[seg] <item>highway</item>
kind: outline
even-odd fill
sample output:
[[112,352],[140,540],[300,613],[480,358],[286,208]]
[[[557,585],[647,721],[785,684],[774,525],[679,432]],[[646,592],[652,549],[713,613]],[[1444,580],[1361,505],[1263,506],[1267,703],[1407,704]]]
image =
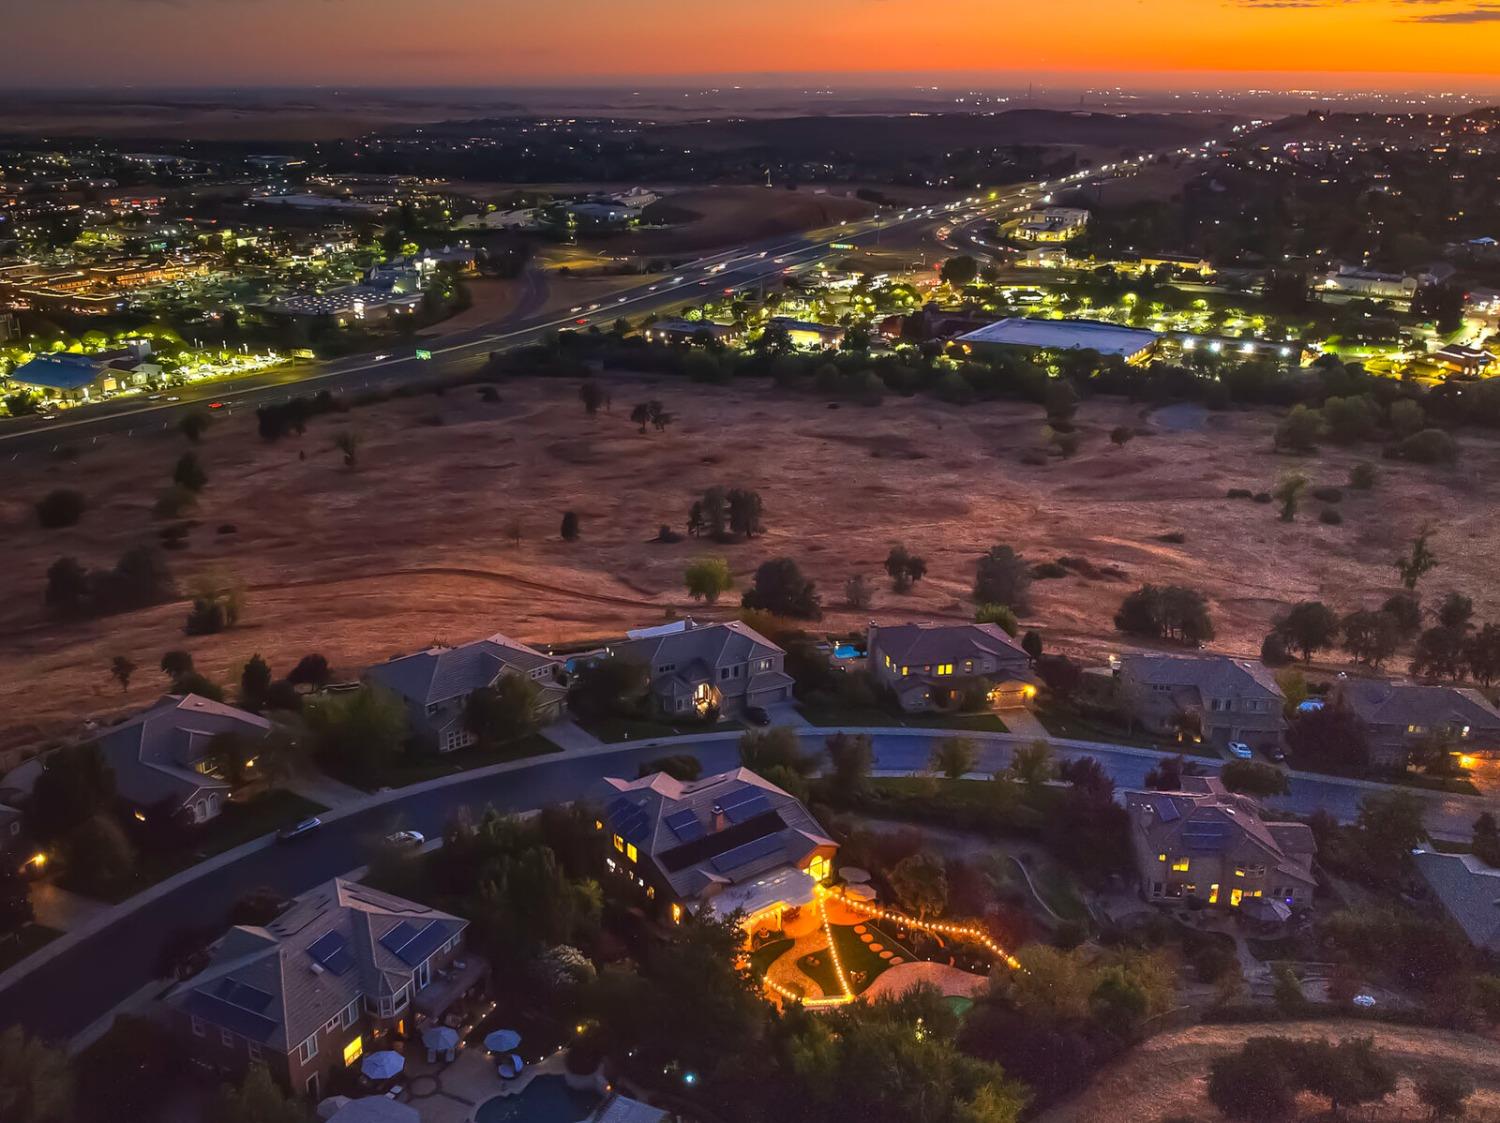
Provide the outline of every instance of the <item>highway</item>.
[[[296,843],[276,844],[264,839],[210,868],[186,871],[173,887],[54,956],[26,969],[9,972],[0,997],[0,1025],[19,1022],[31,1032],[58,1039],[70,1038],[151,981],[169,936],[187,927],[219,927],[230,905],[245,892],[265,885],[290,896],[367,863],[377,839],[397,827],[414,829],[435,838],[458,809],[520,811],[586,797],[603,776],[634,777],[641,762],[665,754],[693,753],[703,762],[705,774],[738,765],[736,736],[680,738],[614,747],[591,753],[539,757],[384,795],[381,805],[330,816],[322,829]],[[1289,795],[1268,802],[1277,809],[1306,815],[1322,807],[1344,822],[1354,819],[1361,798],[1379,786],[1296,774]],[[943,731],[875,732],[875,768],[880,771],[906,773],[924,770]],[[1058,748],[1062,754],[1084,752],[1098,759],[1120,788],[1140,787],[1161,754],[1126,747],[1093,744]],[[1428,829],[1446,837],[1465,837],[1482,804],[1477,798],[1414,792],[1426,804]],[[982,750],[976,773],[989,774],[1008,765],[1014,738],[977,735]],[[805,750],[820,754],[827,730],[803,731]]]

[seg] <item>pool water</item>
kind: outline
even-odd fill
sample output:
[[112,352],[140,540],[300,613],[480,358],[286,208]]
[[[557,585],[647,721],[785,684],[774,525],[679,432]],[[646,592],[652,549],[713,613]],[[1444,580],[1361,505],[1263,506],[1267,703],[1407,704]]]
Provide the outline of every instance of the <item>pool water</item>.
[[850,659],[863,656],[864,652],[856,646],[849,644],[839,644],[834,647],[834,654],[836,658],[843,659]]
[[477,1123],[577,1123],[587,1117],[599,1103],[599,1096],[593,1092],[571,1089],[561,1075],[546,1074],[535,1077],[519,1094],[492,1098],[480,1106],[476,1115]]

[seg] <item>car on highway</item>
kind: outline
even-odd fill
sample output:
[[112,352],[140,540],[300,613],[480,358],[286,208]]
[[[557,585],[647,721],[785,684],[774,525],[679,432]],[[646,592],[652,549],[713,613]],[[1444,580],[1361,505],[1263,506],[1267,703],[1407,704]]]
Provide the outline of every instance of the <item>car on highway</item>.
[[425,844],[425,836],[421,833],[414,830],[399,830],[385,836],[382,841],[385,846],[400,849],[415,849]]
[[575,319],[574,323],[577,325],[585,325],[589,322],[588,317],[584,316]]
[[1238,742],[1230,741],[1227,747],[1229,752],[1238,759],[1249,760],[1253,758],[1253,752],[1249,746],[1242,742]]
[[593,303],[587,306],[587,311],[593,311],[599,308],[599,303]]
[[570,314],[576,314],[582,310],[582,306],[575,306],[569,309]]
[[382,361],[390,358],[390,353],[382,353],[376,355],[373,360],[377,362]]
[[625,303],[629,297],[622,296],[617,299],[616,303]]
[[323,824],[320,818],[314,816],[300,821],[277,832],[276,837],[278,842],[286,843],[301,839],[321,828]]
[[176,402],[180,401],[180,396],[168,396],[167,401],[172,402]]
[[221,401],[214,401],[209,404],[209,409],[214,410],[219,410],[225,408],[225,404]]
[[652,292],[657,291],[658,285],[652,285],[648,287],[648,292]]
[[685,278],[682,276],[675,276],[671,279],[670,283],[676,284],[683,282]]

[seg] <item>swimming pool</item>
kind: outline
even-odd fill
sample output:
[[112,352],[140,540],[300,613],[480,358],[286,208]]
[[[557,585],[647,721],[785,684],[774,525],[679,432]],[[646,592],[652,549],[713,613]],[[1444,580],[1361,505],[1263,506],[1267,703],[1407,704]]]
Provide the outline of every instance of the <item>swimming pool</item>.
[[477,1123],[579,1123],[598,1105],[600,1097],[596,1093],[571,1089],[561,1075],[546,1074],[535,1077],[520,1094],[492,1098],[480,1106],[476,1115]]
[[860,648],[851,644],[839,644],[834,647],[833,653],[836,658],[843,659],[849,659],[861,657],[866,653]]

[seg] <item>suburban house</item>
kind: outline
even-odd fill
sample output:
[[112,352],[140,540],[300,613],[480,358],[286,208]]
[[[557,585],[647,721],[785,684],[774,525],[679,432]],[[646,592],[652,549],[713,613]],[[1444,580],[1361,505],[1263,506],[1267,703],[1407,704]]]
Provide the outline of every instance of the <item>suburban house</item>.
[[868,630],[868,664],[878,684],[893,690],[902,709],[907,712],[953,709],[963,704],[965,694],[977,686],[983,690],[986,704],[998,708],[1023,706],[1036,694],[1027,653],[999,625],[916,623],[881,627],[871,623]]
[[783,911],[812,903],[816,886],[828,878],[837,846],[799,800],[748,769],[741,768],[691,781],[680,781],[662,772],[630,781],[608,777],[602,782],[599,800],[604,809],[595,826],[611,840],[606,862],[612,872],[632,880],[643,895],[676,923],[686,909],[704,909],[721,918],[741,909],[747,932],[763,924],[779,928]]
[[1271,671],[1257,661],[1235,659],[1225,656],[1133,654],[1121,657],[1114,675],[1118,699],[1132,718],[1151,732],[1168,735],[1189,734],[1195,729],[1205,742],[1222,747],[1233,741],[1264,749],[1279,747],[1285,731],[1284,696]]
[[393,1037],[413,1036],[424,1024],[437,1023],[487,983],[488,963],[462,949],[465,920],[338,878],[297,897],[286,910],[265,926],[235,926],[210,948],[210,963],[201,973],[177,985],[164,997],[196,1061],[220,1073],[237,1074],[252,1062],[262,1063],[291,1089],[318,1098],[327,1091],[332,1073],[356,1063],[367,1050],[386,1048]]
[[666,716],[707,715],[714,712],[727,716],[741,715],[749,706],[762,707],[791,700],[794,681],[784,670],[785,651],[741,621],[696,625],[690,620],[634,633],[623,642],[608,646],[603,654],[639,663],[648,669],[651,695],[658,710]]
[[1331,696],[1334,705],[1345,705],[1362,721],[1366,729],[1370,767],[1405,770],[1411,749],[1430,736],[1447,736],[1464,752],[1492,752],[1500,748],[1500,712],[1477,690],[1446,686],[1359,679],[1340,679]]
[[1489,866],[1474,854],[1448,854],[1423,850],[1412,855],[1418,870],[1446,911],[1461,928],[1475,947],[1493,954],[1500,954],[1500,870]]
[[465,722],[466,701],[474,691],[495,685],[504,674],[517,674],[530,679],[538,685],[537,718],[544,723],[560,717],[566,697],[562,662],[500,633],[457,647],[436,646],[368,668],[364,675],[365,681],[395,693],[405,702],[412,731],[442,752],[456,751],[477,741]]
[[0,858],[14,869],[24,868],[25,864],[22,860],[23,852],[27,850],[27,839],[24,827],[24,814],[21,809],[4,802],[0,802]]
[[1292,910],[1310,908],[1316,883],[1311,867],[1316,847],[1310,827],[1300,823],[1264,822],[1254,799],[1228,792],[1217,777],[1184,777],[1180,792],[1134,791],[1125,792],[1133,856],[1142,897],[1155,903],[1191,899],[1235,909],[1256,898],[1268,902],[1270,916],[1285,920]]
[[199,824],[219,816],[234,786],[216,774],[208,753],[212,742],[219,736],[236,736],[252,740],[264,739],[272,725],[263,717],[193,694],[165,696],[151,708],[100,734],[97,741],[115,774],[118,795],[140,815],[166,813]]

